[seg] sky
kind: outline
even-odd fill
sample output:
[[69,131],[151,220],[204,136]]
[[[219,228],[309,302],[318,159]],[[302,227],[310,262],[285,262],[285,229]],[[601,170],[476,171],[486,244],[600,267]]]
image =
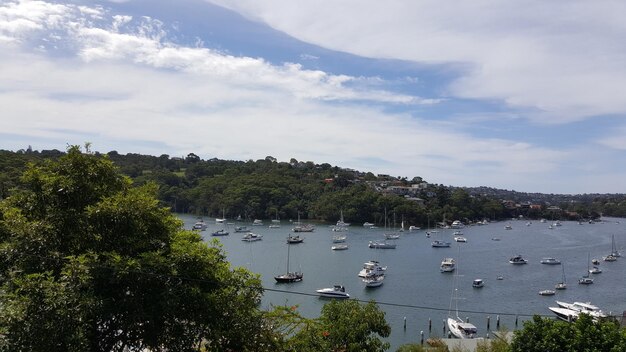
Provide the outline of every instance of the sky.
[[281,161],[294,159],[410,178],[421,176],[426,182],[456,186],[485,186],[527,192],[556,193],[626,193],[626,20],[626,3],[618,1],[495,1],[479,0],[452,2],[412,0],[381,1],[189,0],[30,1],[0,0],[0,149],[60,149],[89,142],[95,151],[180,156],[194,153],[204,159],[255,160],[271,156]]

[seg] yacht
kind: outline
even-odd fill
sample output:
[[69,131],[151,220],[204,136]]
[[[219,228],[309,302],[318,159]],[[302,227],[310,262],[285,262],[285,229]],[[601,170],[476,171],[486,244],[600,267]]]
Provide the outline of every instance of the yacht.
[[374,276],[378,276],[383,275],[386,273],[387,267],[382,267],[378,261],[377,261],[372,260],[365,263],[364,264],[363,269],[359,272],[358,276],[364,278]]
[[302,243],[304,240],[304,238],[299,236],[300,235],[289,235],[287,238],[287,243],[289,244],[293,244]]
[[195,230],[205,231],[207,227],[206,223],[201,219],[200,219],[193,225],[192,229]]
[[331,246],[331,249],[334,250],[347,250],[349,248],[348,245],[349,244],[338,244]]
[[465,237],[461,236],[455,236],[454,239],[454,241],[459,242],[463,242],[463,243],[467,242],[467,239]]
[[527,260],[525,259],[520,255],[515,255],[517,256],[512,257],[509,259],[509,263],[518,265],[523,264],[527,264]]
[[385,277],[384,275],[373,275],[375,276],[366,277],[361,280],[365,283],[366,287],[378,287],[382,285]]
[[602,273],[602,269],[598,268],[600,267],[594,266],[590,269],[589,268],[589,273],[592,274],[597,274]]
[[376,225],[374,223],[366,222],[364,224],[363,222],[363,227],[371,227]]
[[474,279],[472,283],[472,287],[476,288],[480,288],[484,287],[484,281],[481,279]]
[[504,228],[506,230],[512,230],[512,226],[510,225],[505,225]]
[[417,231],[421,229],[420,227],[411,225],[410,227],[409,225],[409,231]]
[[453,236],[461,236],[463,235],[462,231],[458,230],[456,231],[454,231]]
[[450,227],[454,229],[464,228],[464,224],[460,221],[458,220],[454,220],[451,225]]
[[[270,228],[280,228],[281,226],[282,225],[278,224],[272,223],[274,224],[271,224],[267,227]],[[273,219],[272,221],[274,221]]]
[[221,229],[211,233],[212,236],[225,236],[229,235],[229,231],[228,233],[225,229]]
[[553,265],[557,265],[561,264],[561,261],[557,259],[550,257],[546,257],[548,258],[543,258],[540,262],[542,263],[540,264]]
[[289,243],[288,241],[287,250],[287,269],[285,274],[283,274],[275,276],[275,280],[279,283],[289,283],[298,282],[302,281],[303,277],[303,273],[301,272],[294,272],[290,271],[290,248]]
[[253,232],[249,232],[242,237],[242,241],[251,242],[262,240],[263,235],[252,233]]
[[[450,309],[448,313],[447,324],[449,330],[451,334],[458,338],[463,339],[471,339],[477,336],[477,330],[476,326],[468,322],[464,322],[459,316],[458,305],[459,296],[458,295],[458,279],[459,275],[458,270],[454,277],[454,289],[452,293],[450,305]],[[455,303],[455,316],[452,315],[452,301],[456,302]],[[460,245],[459,247],[459,258],[460,256]]]
[[400,237],[400,235],[396,233],[388,233],[384,234],[384,236],[386,239],[399,239]]
[[293,228],[293,232],[313,232],[315,228],[314,227],[313,225],[307,224],[301,224],[303,225],[298,225]]
[[455,260],[452,258],[444,258],[441,263],[440,268],[440,272],[444,273],[447,272],[453,272],[455,269]]
[[432,247],[439,248],[450,247],[451,244],[452,243],[443,241],[436,240],[430,243]]
[[252,224],[254,226],[261,226],[263,225],[263,221],[259,219],[255,219]]
[[346,241],[347,237],[348,236],[342,235],[336,235],[338,236],[333,236],[332,242],[335,243],[342,243]]
[[245,226],[239,226],[235,227],[234,231],[238,233],[245,233],[249,232],[249,229]]
[[570,309],[580,313],[584,313],[588,314],[594,318],[604,318],[608,316],[598,307],[594,305],[589,302],[577,302],[569,303],[560,301],[556,301],[557,305],[562,308]]
[[331,288],[324,288],[316,290],[316,291],[321,297],[334,298],[349,298],[349,294],[345,292],[345,290],[344,286],[339,285],[335,285]]
[[555,295],[555,290],[545,289],[547,290],[542,290],[538,292],[539,295],[546,296],[550,296]]
[[384,249],[394,249],[396,248],[396,244],[385,240],[386,241],[369,241],[369,245],[368,243],[369,248]]

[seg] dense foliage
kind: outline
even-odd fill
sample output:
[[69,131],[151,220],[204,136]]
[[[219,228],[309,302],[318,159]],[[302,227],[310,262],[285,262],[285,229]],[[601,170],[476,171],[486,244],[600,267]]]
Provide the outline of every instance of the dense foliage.
[[0,349],[10,351],[51,351],[196,350],[202,345],[213,351],[236,350],[272,350],[272,339],[266,337],[262,314],[257,308],[262,292],[259,277],[242,269],[232,270],[219,246],[204,244],[199,235],[182,229],[182,223],[154,198],[155,186],[132,187],[129,178],[120,175],[109,160],[83,153],[76,147],[71,147],[66,155],[38,166],[30,166],[21,178],[21,187],[0,203]]
[[[374,222],[382,226],[385,222],[385,209],[389,226],[399,225],[402,220],[407,224],[424,227],[444,221],[459,219],[466,222],[485,219],[499,220],[512,217],[544,218],[593,218],[602,214],[606,216],[626,216],[626,195],[589,195],[569,196],[526,194],[484,188],[466,189],[426,183],[419,177],[408,179],[349,170],[330,165],[299,161],[279,162],[271,156],[255,161],[233,161],[214,159],[204,160],[192,153],[185,157],[153,156],[134,154],[122,155],[112,150],[107,157],[138,185],[152,182],[158,185],[157,197],[174,211],[232,218],[241,217],[248,220],[256,218],[307,219],[335,222],[343,211],[346,221],[355,223]],[[29,149],[16,152],[0,151],[0,198],[6,198],[19,183],[18,175],[25,170],[27,163],[59,158],[63,153],[56,151],[33,151]],[[541,205],[541,209],[525,207],[509,207],[502,201],[507,199],[529,204],[534,203]],[[547,205],[559,205],[563,211],[555,212],[547,209]],[[410,188],[410,194],[393,190]]]

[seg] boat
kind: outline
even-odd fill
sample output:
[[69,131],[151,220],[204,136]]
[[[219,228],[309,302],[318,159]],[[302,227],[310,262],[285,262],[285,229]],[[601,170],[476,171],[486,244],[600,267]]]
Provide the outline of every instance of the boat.
[[341,232],[348,231],[348,228],[345,226],[332,226],[332,231],[337,232]]
[[550,257],[546,257],[548,258],[543,258],[540,262],[541,264],[552,265],[557,265],[561,264],[561,261],[557,259]]
[[314,227],[313,225],[307,224],[302,224],[300,221],[300,216],[298,212],[298,220],[295,227],[291,230],[294,232],[313,232],[315,228]]
[[399,239],[400,237],[400,235],[396,233],[387,233],[383,236],[387,239]]
[[409,225],[409,231],[417,231],[421,229],[420,227],[411,225],[410,227]]
[[555,289],[558,290],[563,290],[567,288],[566,281],[566,279],[564,271],[564,265],[562,265],[562,278],[561,282],[560,282],[555,285]]
[[484,281],[481,279],[474,279],[472,283],[472,287],[476,288],[480,288],[484,287]]
[[464,227],[464,224],[459,220],[454,220],[450,226],[451,228],[455,229],[459,229]]
[[496,280],[502,280],[505,278],[502,276],[498,276],[497,275]]
[[546,223],[548,221],[544,218],[543,218],[539,221],[542,223]]
[[291,246],[287,245],[287,270],[285,274],[275,276],[275,280],[279,283],[289,283],[302,281],[303,277],[303,273],[301,272],[291,272],[289,271],[290,261],[290,250]]
[[547,289],[546,290],[542,290],[538,292],[539,295],[546,296],[552,296],[556,294],[555,290]]
[[465,237],[461,236],[455,236],[454,239],[454,241],[459,242],[463,242],[463,243],[467,242],[467,239]]
[[371,227],[376,225],[374,223],[366,222],[364,224],[363,222],[363,227]]
[[378,287],[382,285],[385,277],[385,275],[373,275],[375,276],[366,277],[361,280],[365,283],[366,287]]
[[[278,214],[278,209],[276,209],[276,214],[275,219],[273,219],[271,220],[272,224],[280,224],[280,220]],[[270,227],[272,226],[271,224]],[[279,225],[278,227],[280,227]]]
[[612,262],[617,260],[617,258],[621,256],[621,253],[617,250],[615,242],[615,238],[613,234],[612,237],[612,244],[611,253],[603,258],[603,260],[608,262]]
[[561,308],[568,309],[578,313],[579,314],[584,313],[589,315],[595,319],[605,318],[608,316],[600,308],[594,305],[589,302],[577,302],[569,303],[560,301],[556,301],[557,305]]
[[[394,228],[394,232],[385,232],[384,235],[385,239],[397,239],[401,236],[395,232],[395,230]],[[387,224],[387,210],[385,207],[385,220],[384,225],[385,231],[388,231]],[[395,222],[395,212],[394,214],[394,224]],[[394,247],[395,249],[395,245],[394,243]],[[372,247],[370,246],[370,248],[374,248]]]
[[347,237],[346,235],[336,235],[338,236],[333,236],[332,241],[334,243],[342,243],[346,241]]
[[234,231],[238,233],[245,233],[249,232],[249,229],[245,226],[239,226],[235,227]]
[[204,231],[207,229],[207,226],[205,222],[201,219],[199,219],[192,227],[193,230],[197,230]]
[[287,239],[287,243],[289,244],[293,244],[302,243],[304,240],[304,238],[298,235],[288,235]]
[[591,261],[593,265],[599,265],[600,263],[600,261],[599,260],[594,258],[595,259],[591,259],[593,260]]
[[347,250],[349,248],[348,245],[349,244],[338,244],[331,246],[331,249],[334,250]]
[[335,285],[331,288],[324,288],[316,290],[316,291],[321,297],[332,298],[349,298],[349,294],[345,292],[345,290],[344,286],[340,285]]
[[225,229],[221,229],[211,233],[212,236],[225,236],[229,235],[229,231],[228,233]]
[[251,242],[262,240],[263,235],[252,233],[253,232],[249,232],[242,237],[242,241]]
[[461,236],[463,235],[462,231],[458,230],[456,231],[454,231],[453,236]]
[[512,226],[508,224],[504,226],[504,229],[507,230],[512,230]]
[[447,272],[453,272],[455,269],[455,260],[452,258],[444,258],[441,263],[440,268],[440,272],[444,273]]
[[386,273],[387,267],[382,267],[379,262],[374,260],[371,260],[365,263],[364,264],[363,269],[359,272],[358,276],[363,278],[373,276],[383,275]]
[[280,224],[271,224],[267,227],[270,228],[279,228],[281,227]]
[[587,264],[588,262],[588,267],[586,272],[583,276],[579,278],[578,283],[581,284],[586,285],[593,284],[594,282],[594,281],[590,276],[590,270],[589,266],[590,260],[589,261],[589,256],[588,254],[588,259]]
[[592,274],[598,274],[602,273],[602,269],[596,266],[593,266],[590,270],[589,268],[589,273]]
[[494,237],[490,240],[495,241],[500,241],[500,238],[498,237]]
[[263,226],[263,221],[259,219],[255,219],[252,224],[254,226]]
[[339,227],[346,227],[350,226],[350,223],[348,223],[344,222],[343,212],[341,209],[340,214],[340,220],[337,221],[336,226]]
[[515,255],[517,256],[512,257],[509,259],[509,263],[518,265],[523,264],[527,264],[527,260],[525,259],[520,255]]
[[395,249],[396,247],[396,243],[390,242],[389,242],[386,240],[382,241],[369,241],[369,245],[368,243],[369,248],[386,249]]
[[437,248],[439,248],[450,247],[451,243],[449,242],[442,241],[438,240],[434,240],[436,241],[431,242],[431,246]]
[[526,225],[526,226],[530,226],[533,224],[531,222],[527,222]]
[[[472,324],[468,322],[464,322],[459,316],[458,311],[458,279],[459,275],[458,270],[454,277],[454,281],[453,290],[451,297],[450,305],[448,314],[447,323],[448,328],[451,334],[458,338],[463,339],[471,339],[477,336],[477,328]],[[452,316],[452,304],[453,300],[455,302],[455,306],[456,316]],[[459,258],[460,256],[460,245],[459,247]]]

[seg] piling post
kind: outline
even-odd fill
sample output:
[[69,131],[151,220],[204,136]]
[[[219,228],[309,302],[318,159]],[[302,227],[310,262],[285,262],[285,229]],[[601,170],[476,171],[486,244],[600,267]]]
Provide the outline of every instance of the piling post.
[[466,317],[466,323],[469,323],[469,317]]
[[443,335],[441,336],[446,336],[446,322],[447,321],[443,320]]
[[487,316],[487,329],[489,332],[490,328],[490,316]]
[[429,319],[429,328],[428,332],[429,330],[429,336],[432,332],[432,321],[430,317]]
[[404,330],[406,330],[406,327],[407,319],[405,316],[403,320],[404,320]]
[[424,343],[424,331],[420,331],[420,344],[423,345]]
[[515,323],[515,327],[517,330],[518,326],[518,317],[516,314]]
[[497,319],[496,322],[496,327],[498,331],[500,327],[500,317],[498,314],[496,318]]

